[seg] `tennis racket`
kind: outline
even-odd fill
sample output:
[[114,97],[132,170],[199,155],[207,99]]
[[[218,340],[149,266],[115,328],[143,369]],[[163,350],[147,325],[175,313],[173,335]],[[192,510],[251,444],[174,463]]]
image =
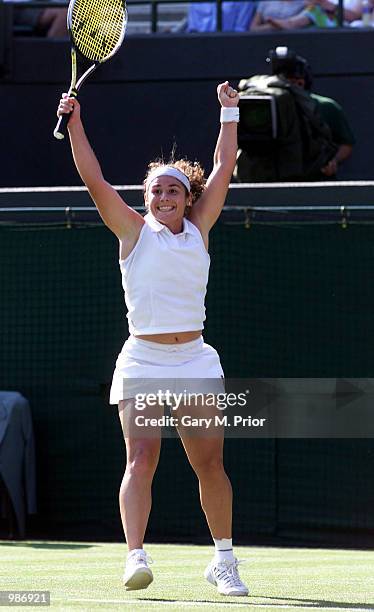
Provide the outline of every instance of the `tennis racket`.
[[[116,53],[122,44],[126,29],[127,21],[127,15],[126,4],[124,0],[71,0],[68,8],[67,25],[71,41],[71,52],[72,74],[70,87],[68,93],[69,97],[77,97],[78,92],[84,82],[100,64],[106,61]],[[54,133],[56,139],[63,139],[70,114],[65,114],[59,117]]]

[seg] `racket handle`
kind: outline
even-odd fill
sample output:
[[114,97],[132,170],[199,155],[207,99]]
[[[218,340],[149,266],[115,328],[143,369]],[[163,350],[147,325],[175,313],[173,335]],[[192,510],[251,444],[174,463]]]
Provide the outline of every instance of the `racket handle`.
[[64,139],[67,127],[68,122],[70,118],[70,113],[65,113],[59,117],[55,128],[53,134],[55,138],[60,140]]

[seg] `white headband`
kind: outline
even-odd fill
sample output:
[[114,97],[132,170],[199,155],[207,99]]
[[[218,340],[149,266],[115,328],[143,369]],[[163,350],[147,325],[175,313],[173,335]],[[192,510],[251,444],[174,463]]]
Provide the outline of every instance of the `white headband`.
[[146,186],[147,188],[152,181],[161,176],[171,176],[175,178],[181,182],[186,188],[190,194],[191,188],[190,181],[186,175],[178,169],[174,167],[170,166],[161,166],[150,173],[146,180]]

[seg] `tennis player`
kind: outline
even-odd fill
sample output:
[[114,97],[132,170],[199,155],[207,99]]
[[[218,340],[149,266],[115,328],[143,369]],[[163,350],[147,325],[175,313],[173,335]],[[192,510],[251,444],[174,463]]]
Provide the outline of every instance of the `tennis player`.
[[[114,188],[105,181],[98,161],[87,139],[81,120],[79,102],[63,93],[57,114],[71,113],[68,128],[75,165],[104,222],[120,240],[120,267],[128,312],[129,336],[117,360],[111,390],[110,403],[118,404],[127,452],[127,462],[119,496],[121,516],[128,549],[124,578],[126,589],[144,589],[152,582],[153,577],[143,543],[151,507],[151,485],[159,458],[161,438],[157,419],[150,436],[133,425],[139,413],[143,421],[163,414],[162,404],[146,403],[140,413],[136,404],[134,382],[141,386],[145,381],[153,379],[222,379],[223,373],[217,352],[202,340],[205,315],[204,302],[209,270],[208,239],[210,230],[220,215],[235,164],[237,151],[238,93],[225,81],[216,88],[221,108],[221,128],[215,150],[213,170],[206,182],[201,165],[184,160],[150,163],[144,184],[145,217],[126,205]],[[180,419],[176,424],[189,461],[198,478],[201,502],[215,546],[215,555],[205,571],[205,577],[224,595],[246,596],[249,590],[239,578],[238,563],[232,552],[232,488],[223,466],[223,427],[217,427],[212,435],[193,435]],[[189,411],[208,419],[217,413],[216,406],[189,406]],[[178,409],[180,415],[186,414],[186,407],[181,405]]]

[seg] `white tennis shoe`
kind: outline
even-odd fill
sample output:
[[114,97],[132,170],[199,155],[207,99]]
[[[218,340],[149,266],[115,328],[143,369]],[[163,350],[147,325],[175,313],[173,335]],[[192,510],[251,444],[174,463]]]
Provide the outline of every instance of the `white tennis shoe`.
[[213,559],[206,569],[204,573],[205,578],[212,584],[217,587],[219,593],[223,595],[236,596],[246,596],[249,592],[246,586],[239,577],[238,568],[239,561],[235,558],[233,562],[227,561],[216,563]]
[[126,590],[146,589],[153,580],[153,576],[152,572],[148,566],[148,564],[153,562],[144,550],[136,550],[129,554],[126,561],[125,572],[123,578],[123,580]]

